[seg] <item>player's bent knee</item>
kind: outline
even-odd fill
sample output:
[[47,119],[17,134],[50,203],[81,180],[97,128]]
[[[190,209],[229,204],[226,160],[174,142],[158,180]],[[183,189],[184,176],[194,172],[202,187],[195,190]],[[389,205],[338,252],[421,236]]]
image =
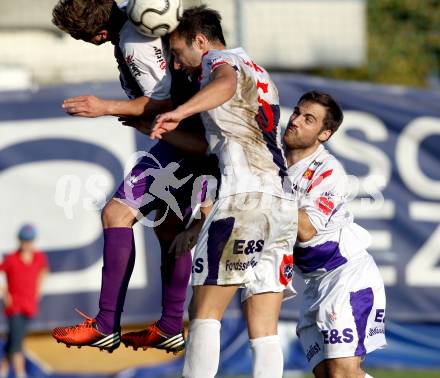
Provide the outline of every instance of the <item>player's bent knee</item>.
[[321,362],[317,364],[313,370],[314,377],[317,378],[327,378],[328,376],[327,374],[326,361],[321,361]]
[[116,200],[113,199],[106,204],[101,213],[102,224],[104,228],[121,227],[132,227],[136,220],[135,211],[126,205]]
[[360,357],[348,357],[342,358],[329,359],[325,361],[325,365],[327,370],[327,374],[328,378],[364,378],[365,373],[362,370],[360,366],[361,361]]

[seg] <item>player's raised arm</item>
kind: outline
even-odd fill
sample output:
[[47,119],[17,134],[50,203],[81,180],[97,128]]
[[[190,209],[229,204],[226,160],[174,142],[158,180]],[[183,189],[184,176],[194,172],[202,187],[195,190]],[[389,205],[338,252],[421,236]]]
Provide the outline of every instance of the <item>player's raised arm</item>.
[[190,116],[218,107],[233,97],[237,88],[237,77],[235,69],[227,63],[218,67],[212,74],[212,81],[208,84],[189,100],[185,103],[174,110],[160,115],[156,118],[152,133],[150,135],[150,139],[160,139],[162,134],[173,130],[177,128],[180,121]]
[[78,96],[65,99],[61,107],[69,114],[73,116],[78,116],[92,118],[108,115],[114,116],[135,117],[143,116],[150,117],[168,110],[172,108],[170,99],[161,100],[157,100],[144,96],[128,100],[122,100],[104,99],[90,95]]
[[237,87],[237,77],[236,70],[228,64],[224,64],[215,69],[211,75],[212,80],[187,102],[176,109],[182,119],[186,118],[194,114],[213,109],[223,104],[235,95]]

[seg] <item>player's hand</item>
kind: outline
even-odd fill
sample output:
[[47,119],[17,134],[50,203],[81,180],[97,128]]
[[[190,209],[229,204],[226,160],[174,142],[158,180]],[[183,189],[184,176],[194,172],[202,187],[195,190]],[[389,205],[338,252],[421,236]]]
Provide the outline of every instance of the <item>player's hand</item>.
[[123,124],[121,125],[132,127],[144,134],[149,135],[151,134],[153,125],[152,122],[139,117],[119,117],[118,120]]
[[84,117],[93,118],[101,116],[106,115],[106,101],[94,96],[78,96],[65,99],[62,105],[63,109],[69,114],[73,116],[79,116]]
[[169,112],[158,115],[155,119],[153,125],[153,129],[150,135],[150,139],[161,139],[163,134],[171,131],[176,129],[179,123],[183,118],[181,114],[176,110]]
[[183,255],[188,252],[196,245],[198,237],[203,222],[198,221],[193,224],[193,226],[177,235],[169,249],[168,253],[172,253],[175,249],[175,257],[177,258]]

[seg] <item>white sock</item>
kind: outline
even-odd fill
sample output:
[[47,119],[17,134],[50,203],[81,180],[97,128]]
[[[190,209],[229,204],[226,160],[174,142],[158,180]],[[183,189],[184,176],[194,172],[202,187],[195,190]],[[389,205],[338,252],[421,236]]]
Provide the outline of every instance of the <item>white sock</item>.
[[250,340],[250,345],[253,355],[253,378],[282,378],[283,372],[283,357],[282,350],[278,335],[274,335],[272,336],[262,337]]
[[220,331],[221,323],[214,319],[195,319],[190,322],[189,331],[189,337],[187,342],[183,372],[183,378],[214,378],[218,369],[220,353]]
[[373,378],[373,377],[366,373],[365,374],[365,378]]

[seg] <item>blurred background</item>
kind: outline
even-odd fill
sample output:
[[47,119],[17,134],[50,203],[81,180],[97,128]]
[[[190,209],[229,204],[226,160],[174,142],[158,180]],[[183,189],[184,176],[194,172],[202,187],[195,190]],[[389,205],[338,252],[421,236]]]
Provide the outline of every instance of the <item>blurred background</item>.
[[[440,0],[212,0],[203,2],[221,12],[227,41],[230,47],[243,46],[258,64],[269,69],[279,89],[284,123],[302,93],[313,88],[329,92],[342,104],[346,116],[341,128],[327,146],[343,163],[348,173],[358,177],[356,197],[351,206],[357,221],[371,232],[373,241],[370,251],[380,267],[387,289],[387,335],[390,346],[367,357],[364,365],[374,377],[440,377]],[[16,248],[16,231],[23,222],[33,222],[39,229],[38,247],[48,253],[51,272],[45,284],[40,314],[32,324],[32,333],[25,343],[31,376],[144,377],[178,377],[183,358],[156,351],[136,352],[119,349],[110,355],[87,349],[69,350],[56,343],[47,334],[54,326],[78,323],[75,306],[93,316],[97,311],[100,282],[102,243],[99,211],[131,166],[130,157],[136,151],[150,148],[152,143],[143,136],[120,126],[115,118],[84,119],[68,117],[61,108],[62,99],[76,95],[91,94],[107,98],[123,98],[111,44],[95,46],[70,38],[51,25],[51,11],[57,0],[0,1],[0,253],[5,254]],[[160,255],[157,241],[150,229],[136,225],[137,259],[123,316],[123,328],[140,327],[157,319],[160,313]],[[224,376],[249,376],[251,364],[245,327],[237,300],[231,305],[222,327],[222,356],[220,374]],[[279,331],[283,341],[286,377],[309,377],[306,360],[295,334],[299,298],[284,305]],[[201,0],[184,0],[184,6],[199,5]],[[0,318],[0,329],[5,331],[5,319]]]

